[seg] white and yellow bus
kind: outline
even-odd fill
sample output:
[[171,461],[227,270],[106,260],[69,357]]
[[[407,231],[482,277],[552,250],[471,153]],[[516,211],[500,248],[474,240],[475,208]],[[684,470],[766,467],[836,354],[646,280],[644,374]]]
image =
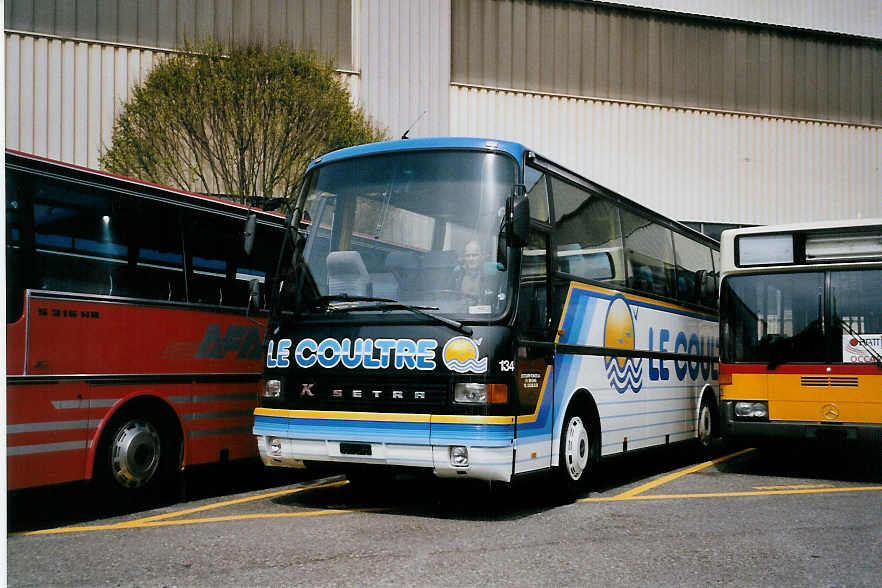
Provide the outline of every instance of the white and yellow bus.
[[720,302],[720,343],[721,427],[724,437],[757,440],[777,438],[879,442],[882,431],[882,219],[860,220],[758,227],[725,231],[721,239],[722,268]]

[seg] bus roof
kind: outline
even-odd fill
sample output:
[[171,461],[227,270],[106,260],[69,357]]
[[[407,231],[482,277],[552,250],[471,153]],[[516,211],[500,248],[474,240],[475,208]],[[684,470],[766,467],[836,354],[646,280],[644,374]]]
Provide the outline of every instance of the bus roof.
[[553,167],[570,178],[593,188],[608,197],[627,202],[633,207],[643,211],[657,220],[663,221],[680,232],[705,243],[716,249],[719,245],[716,240],[695,230],[676,220],[667,217],[633,200],[565,168],[559,164],[524,145],[517,142],[490,138],[470,137],[428,137],[371,143],[340,149],[318,157],[309,164],[308,170],[318,166],[341,160],[385,153],[392,153],[402,151],[454,149],[498,151],[509,154],[521,163],[527,154]]
[[[853,230],[871,229],[876,228],[882,235],[882,218],[866,218],[864,219],[852,219],[808,222],[758,226],[724,230],[721,235],[720,244],[722,256],[722,270],[723,274],[734,272],[749,272],[778,265],[773,263],[748,266],[742,268],[735,263],[736,248],[735,243],[738,237],[746,235],[805,233],[821,232],[828,233],[839,231],[846,232]],[[790,263],[789,267],[798,267]]]
[[5,152],[6,156],[6,165],[19,165],[35,172],[43,171],[50,172],[54,169],[59,173],[64,169],[65,175],[76,174],[81,174],[83,179],[88,178],[111,189],[115,187],[121,189],[126,186],[137,189],[147,195],[164,196],[180,202],[195,201],[218,208],[233,208],[242,213],[253,212],[263,216],[276,217],[284,220],[284,215],[277,212],[267,211],[223,198],[179,189],[142,180],[39,156],[7,148]]
[[795,223],[771,225],[766,225],[724,230],[721,235],[720,244],[727,243],[730,248],[733,244],[736,237],[745,234],[759,234],[803,232],[869,227],[877,226],[882,227],[882,218],[867,218],[865,219],[852,219]]
[[452,149],[496,150],[506,152],[522,162],[523,154],[530,150],[523,145],[515,142],[483,138],[453,137],[434,137],[432,138],[418,138],[371,143],[340,149],[321,156],[311,162],[310,167],[343,159],[398,151]]

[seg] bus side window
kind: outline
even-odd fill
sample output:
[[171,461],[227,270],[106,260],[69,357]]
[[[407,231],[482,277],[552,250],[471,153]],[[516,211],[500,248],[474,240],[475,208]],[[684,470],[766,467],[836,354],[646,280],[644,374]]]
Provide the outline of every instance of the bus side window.
[[128,246],[126,242],[128,230],[124,216],[114,214],[113,196],[94,188],[88,188],[53,180],[41,179],[34,183],[34,200],[33,204],[36,286],[40,289],[89,294],[118,295],[128,257]]
[[522,264],[520,291],[520,297],[518,305],[518,324],[528,336],[541,337],[544,333],[547,323],[548,304],[547,295],[547,263],[546,259],[548,238],[546,233],[535,231],[531,231],[528,244],[523,248],[521,266]]
[[670,230],[628,210],[620,210],[622,229],[629,259],[631,271],[628,284],[632,288],[658,296],[674,297],[676,292],[674,284],[675,268],[672,236]]
[[530,213],[531,218],[545,223],[549,222],[549,211],[547,186],[545,174],[535,169],[528,166],[525,170],[525,177],[526,195],[529,201]]
[[26,267],[23,226],[25,207],[23,188],[19,181],[18,174],[7,169],[6,174],[6,210],[5,214],[6,236],[6,315],[7,324],[15,322],[20,318],[23,311]]
[[707,306],[708,289],[708,276],[712,282],[713,267],[710,248],[674,231],[674,244],[676,257],[677,295],[679,300],[689,303],[700,303]]
[[129,288],[132,296],[163,301],[186,301],[186,294],[181,229],[181,223],[177,209],[157,202],[146,200],[137,204],[137,211],[129,216],[134,219],[138,219],[139,228],[133,232],[137,241],[133,245],[136,249],[131,269],[131,283]]

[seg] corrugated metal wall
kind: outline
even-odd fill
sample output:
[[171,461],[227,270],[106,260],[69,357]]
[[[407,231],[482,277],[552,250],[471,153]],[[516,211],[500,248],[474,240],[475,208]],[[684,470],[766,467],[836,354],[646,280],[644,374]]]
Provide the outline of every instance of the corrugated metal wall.
[[[425,110],[429,112],[414,128],[410,136],[449,135],[489,136],[520,141],[610,187],[679,219],[743,223],[764,223],[882,215],[881,128],[870,125],[825,124],[768,116],[750,116],[697,109],[674,108],[537,93],[484,89],[451,83],[451,22],[456,22],[450,0],[356,0],[352,1],[353,67],[361,73],[344,76],[356,101],[396,138]],[[101,146],[110,142],[114,117],[132,88],[163,54],[146,48],[6,32],[6,140],[9,147],[96,168]],[[490,64],[503,62],[495,52],[485,58]],[[526,31],[513,27],[508,34],[524,36]]]
[[132,89],[163,55],[154,51],[25,35],[6,34],[5,92],[6,104],[6,147],[77,164],[97,168],[100,149],[110,144],[115,117]]
[[606,2],[654,9],[794,27],[877,38],[882,38],[882,3],[876,0],[653,0],[603,0]]
[[550,92],[672,106],[681,106],[882,125],[882,42],[796,32],[657,13],[583,2],[537,2],[530,0],[452,0],[452,82],[498,88]]
[[[117,44],[81,42],[37,35],[7,34],[5,38],[5,101],[6,147],[93,168],[99,168],[98,158],[102,150],[111,144],[114,121],[135,85],[139,83],[165,53]],[[357,75],[341,74],[353,96],[357,96],[359,85]]]
[[361,72],[359,102],[378,123],[388,129],[390,137],[397,138],[425,112],[423,116],[410,132],[410,137],[446,135],[449,131],[449,116],[448,91],[450,76],[450,0],[356,0],[358,42],[357,69]]
[[5,0],[5,29],[163,49],[179,48],[187,41],[209,37],[225,42],[256,41],[269,44],[287,39],[296,47],[312,49],[323,55],[335,58],[338,67],[347,69],[352,67],[351,0],[32,0]]
[[453,86],[450,91],[452,135],[485,136],[518,141],[596,181],[661,212],[681,220],[758,224],[819,220],[882,215],[882,130],[876,128],[645,106],[561,96],[487,90]]

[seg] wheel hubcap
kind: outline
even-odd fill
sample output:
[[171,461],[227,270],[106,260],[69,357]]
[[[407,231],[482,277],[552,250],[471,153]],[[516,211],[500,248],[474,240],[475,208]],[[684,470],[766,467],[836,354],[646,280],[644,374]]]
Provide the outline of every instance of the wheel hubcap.
[[565,466],[571,479],[575,481],[581,478],[589,463],[590,443],[587,431],[582,421],[579,417],[573,417],[568,423],[565,441],[564,457],[566,462]]
[[712,431],[711,416],[709,408],[705,405],[703,405],[700,412],[698,427],[699,441],[700,439],[701,444],[706,446],[711,443]]
[[111,449],[111,466],[114,479],[124,487],[133,488],[140,487],[149,481],[155,473],[159,464],[161,443],[159,435],[155,427],[150,422],[133,420],[128,422],[117,431]]

